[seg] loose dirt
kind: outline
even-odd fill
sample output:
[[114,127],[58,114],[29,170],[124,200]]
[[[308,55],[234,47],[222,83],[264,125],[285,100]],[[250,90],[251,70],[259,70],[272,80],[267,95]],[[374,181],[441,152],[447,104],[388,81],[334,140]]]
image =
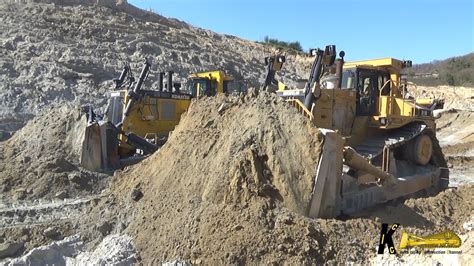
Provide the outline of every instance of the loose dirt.
[[5,201],[12,198],[17,200],[60,197],[61,198],[68,198],[100,191],[104,186],[106,175],[89,172],[79,167],[80,154],[86,122],[76,107],[67,105],[53,106],[32,120],[9,140],[0,143],[0,188],[2,192],[0,200]]
[[[293,237],[287,234],[279,234],[269,231],[277,226],[275,209],[284,207],[296,213],[305,214],[308,209],[316,166],[320,151],[321,137],[317,129],[311,126],[306,119],[287,107],[283,101],[274,95],[262,93],[257,96],[225,97],[203,99],[194,102],[188,112],[161,151],[138,166],[125,171],[114,178],[113,191],[124,204],[130,202],[130,193],[136,188],[144,194],[137,205],[124,206],[134,218],[126,230],[134,236],[138,248],[145,263],[152,262],[151,258],[164,261],[180,258],[202,259],[207,263],[227,262],[266,261],[271,255],[266,254],[287,248],[278,246],[281,241],[271,241],[277,238]],[[307,255],[296,254],[301,260]],[[303,236],[304,232],[292,232]],[[308,246],[307,252],[314,250]]]

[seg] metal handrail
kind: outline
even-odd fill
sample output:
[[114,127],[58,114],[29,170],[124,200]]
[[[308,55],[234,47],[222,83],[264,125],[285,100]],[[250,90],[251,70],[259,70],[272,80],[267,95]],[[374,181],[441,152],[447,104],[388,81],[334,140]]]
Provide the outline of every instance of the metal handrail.
[[[379,90],[379,108],[377,109],[381,110],[381,104],[380,97],[381,99],[383,89],[388,85],[386,84],[391,84],[395,85],[395,82],[393,80],[389,79],[384,84]],[[392,113],[393,103],[392,104],[392,100],[390,97],[389,106],[389,113]],[[391,97],[392,95],[392,90],[393,86],[390,86],[389,96]]]
[[288,99],[287,102],[294,107],[301,113],[311,121],[313,121],[314,117],[310,110],[308,110],[300,100],[294,99]]

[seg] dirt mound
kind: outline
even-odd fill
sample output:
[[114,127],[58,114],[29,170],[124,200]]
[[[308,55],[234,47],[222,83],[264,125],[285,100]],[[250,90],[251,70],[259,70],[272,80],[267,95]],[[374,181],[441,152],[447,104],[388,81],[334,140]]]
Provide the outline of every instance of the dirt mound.
[[30,199],[48,197],[53,197],[59,192],[61,197],[71,197],[81,193],[81,191],[98,191],[103,186],[98,184],[103,175],[88,172],[78,167],[86,120],[80,114],[78,109],[67,105],[56,107],[52,107],[32,120],[9,140],[0,143],[0,183],[3,199],[12,196],[17,199]]
[[[264,261],[274,253],[287,248],[278,246],[286,237],[291,245],[300,246],[294,255],[302,260],[311,253],[310,243],[293,243],[291,239],[295,234],[303,236],[306,232],[292,232],[279,234],[272,230],[276,227],[293,223],[290,218],[277,221],[278,208],[284,207],[296,213],[306,214],[311,196],[315,171],[320,151],[321,139],[320,133],[305,118],[289,108],[283,100],[272,94],[262,93],[257,96],[253,95],[227,97],[223,95],[195,101],[163,148],[156,154],[142,163],[114,177],[113,191],[126,206],[121,206],[133,219],[127,229],[135,238],[137,246],[146,262],[154,258],[161,262],[178,258],[203,258],[209,263],[222,261],[238,262],[242,259],[250,261]],[[135,204],[129,206],[131,192],[138,189],[144,196]],[[305,253],[303,245],[309,245]],[[282,241],[271,241],[277,238]]]

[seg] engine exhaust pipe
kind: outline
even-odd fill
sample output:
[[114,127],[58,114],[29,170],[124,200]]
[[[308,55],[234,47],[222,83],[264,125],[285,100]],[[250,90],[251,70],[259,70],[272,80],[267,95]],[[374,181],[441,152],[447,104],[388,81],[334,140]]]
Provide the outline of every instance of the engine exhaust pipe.
[[160,72],[159,75],[159,91],[162,92],[163,90],[163,84],[164,80],[165,72]]
[[173,76],[174,72],[172,71],[168,71],[168,74],[167,79],[168,77],[167,84],[167,91],[171,93],[173,90]]
[[124,111],[122,121],[117,125],[120,129],[125,119],[129,115],[133,105],[139,98],[141,93],[141,89],[145,81],[148,76],[151,66],[151,63],[146,60],[145,60],[139,79],[135,86],[133,90],[130,94],[130,98]]
[[337,84],[337,88],[340,89],[341,89],[342,83],[342,77],[344,61],[345,52],[343,51],[342,50],[339,54],[340,57],[341,58],[336,61],[336,70]]

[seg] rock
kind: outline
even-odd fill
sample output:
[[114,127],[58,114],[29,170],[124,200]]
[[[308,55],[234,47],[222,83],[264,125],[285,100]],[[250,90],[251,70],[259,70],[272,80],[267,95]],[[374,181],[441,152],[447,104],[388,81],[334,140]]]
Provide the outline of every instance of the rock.
[[139,188],[136,188],[132,191],[131,196],[132,200],[137,201],[139,201],[143,196],[143,194]]
[[289,215],[286,215],[286,216],[282,218],[282,220],[285,224],[290,225],[294,223],[293,219],[294,218]]
[[63,158],[59,158],[55,161],[55,165],[60,169],[57,170],[61,171],[68,172],[78,169],[74,165],[65,159]]
[[21,188],[15,190],[13,195],[13,199],[17,200],[21,200],[25,199],[27,195],[26,190],[27,189]]
[[222,103],[219,107],[217,111],[220,115],[221,114],[228,108],[226,108],[226,104],[224,103]]
[[72,173],[68,175],[68,180],[71,182],[75,183],[79,183],[81,178],[81,175],[78,173]]
[[469,221],[471,222],[467,222],[463,224],[463,228],[468,231],[472,231],[474,228],[474,221]]
[[210,127],[212,124],[213,126],[214,120],[210,120],[206,122],[204,126],[206,128]]
[[56,199],[57,198],[62,199],[69,198],[69,195],[67,191],[61,191],[55,194]]
[[59,238],[60,234],[55,227],[49,227],[43,231],[43,235],[48,238],[53,239]]
[[31,157],[30,156],[26,156],[22,159],[22,163],[29,163],[31,161]]
[[244,227],[243,226],[239,224],[240,225],[235,225],[233,228],[234,231],[238,231],[243,229]]
[[112,224],[106,221],[107,222],[103,222],[101,225],[97,226],[97,230],[103,235],[101,236],[107,236],[111,232],[113,228]]
[[22,242],[17,242],[13,243],[4,243],[0,244],[0,259],[1,259],[14,256],[16,254],[24,247],[24,243]]
[[68,180],[71,182],[80,186],[87,184],[87,182],[86,178],[83,178],[82,174],[79,172],[74,172],[69,174],[68,175]]

